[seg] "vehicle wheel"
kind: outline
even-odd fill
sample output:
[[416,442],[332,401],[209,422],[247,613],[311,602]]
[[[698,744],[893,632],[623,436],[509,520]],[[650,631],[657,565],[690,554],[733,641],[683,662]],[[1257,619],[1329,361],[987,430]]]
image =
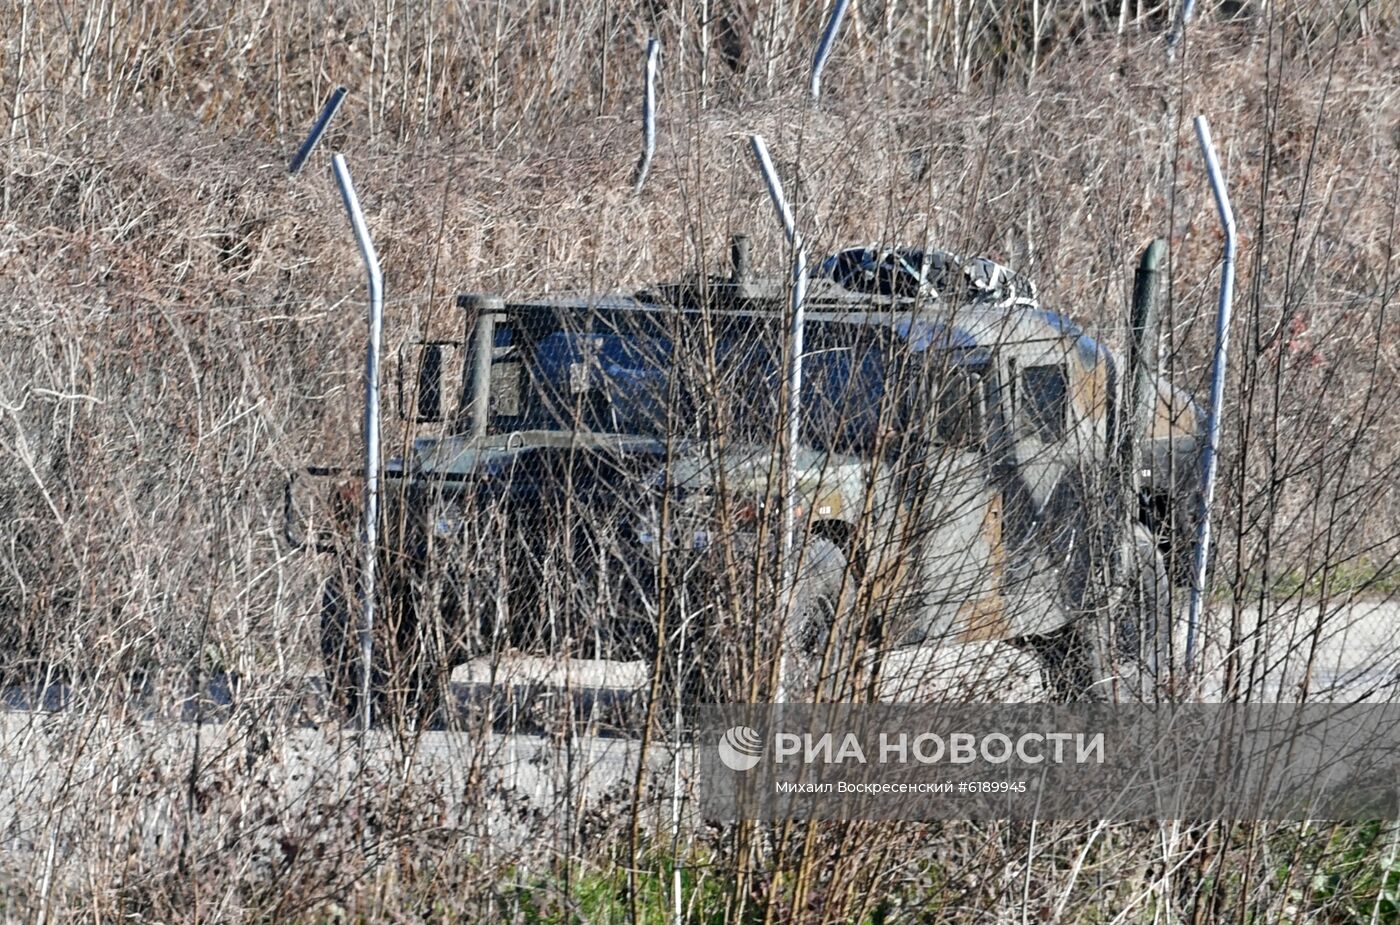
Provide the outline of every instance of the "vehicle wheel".
[[1124,584],[1107,604],[1063,630],[1036,643],[1050,697],[1058,701],[1132,702],[1155,702],[1163,693],[1163,684],[1169,675],[1171,617],[1170,582],[1165,562],[1150,531],[1138,525],[1120,553],[1119,574],[1125,576]]
[[334,575],[324,583],[321,598],[320,629],[324,691],[331,709],[350,719],[358,715],[361,684],[358,655],[358,646],[344,581]]
[[[377,725],[427,722],[435,715],[440,699],[439,660],[431,657],[434,647],[422,638],[410,607],[398,608],[389,607],[375,626],[371,679],[373,724]],[[322,594],[321,643],[327,697],[335,709],[352,722],[360,717],[363,683],[358,632],[358,594],[346,594],[348,582],[336,575],[326,581]]]
[[[732,667],[722,657],[724,647],[712,623],[716,618],[714,602],[723,592],[705,581],[697,581],[678,589],[668,602],[667,617],[662,628],[655,617],[641,622],[636,626],[636,637],[648,657],[658,656],[655,715],[663,728],[670,728],[676,719],[678,708],[684,724],[688,705],[732,702],[738,699],[736,679],[726,671]],[[658,629],[663,629],[665,637],[658,637]]]
[[855,694],[859,636],[852,618],[853,585],[847,574],[847,558],[839,547],[826,538],[812,537],[806,548],[797,581],[795,607],[784,628],[784,676],[782,680],[785,698],[789,702],[819,702],[849,699]]
[[[826,538],[812,537],[806,549],[797,581],[795,607],[783,630],[784,676],[782,689],[787,702],[812,702],[848,699],[854,695],[857,646],[860,636],[851,618],[852,582],[847,576],[847,558],[838,546]],[[678,695],[682,704],[739,702],[747,698],[753,678],[749,644],[730,634],[716,633],[704,618],[686,624],[683,658],[676,659],[682,643],[674,619],[660,658],[661,673],[656,714],[667,724],[671,723]],[[723,595],[718,589],[693,589],[692,599],[713,600]]]

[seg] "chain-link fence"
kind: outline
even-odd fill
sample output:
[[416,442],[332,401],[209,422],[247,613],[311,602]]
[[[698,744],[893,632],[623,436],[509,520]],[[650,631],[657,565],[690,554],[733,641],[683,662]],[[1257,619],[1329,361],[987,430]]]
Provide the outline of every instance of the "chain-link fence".
[[[846,250],[824,261],[809,293],[799,402],[789,402],[790,341],[783,287],[734,274],[643,291],[637,297],[519,302],[463,295],[462,340],[423,343],[404,352],[399,406],[411,423],[404,453],[388,462],[381,620],[373,674],[390,714],[430,716],[453,666],[507,652],[642,663],[656,703],[867,698],[886,685],[880,655],[902,647],[1007,641],[1035,653],[1058,696],[1106,699],[1160,697],[1172,676],[1170,559],[1195,516],[1199,413],[1184,393],[1154,381],[1152,424],[1127,472],[1118,452],[1129,425],[1122,361],[1062,317],[1039,307],[1030,283],[993,263],[907,250]],[[321,519],[338,522],[320,616],[329,690],[353,707],[362,671],[356,637],[359,615],[353,483],[341,483]],[[783,561],[787,505],[793,510],[792,561]],[[788,415],[800,416],[797,446],[786,446]],[[794,469],[795,494],[786,498],[786,467]]]

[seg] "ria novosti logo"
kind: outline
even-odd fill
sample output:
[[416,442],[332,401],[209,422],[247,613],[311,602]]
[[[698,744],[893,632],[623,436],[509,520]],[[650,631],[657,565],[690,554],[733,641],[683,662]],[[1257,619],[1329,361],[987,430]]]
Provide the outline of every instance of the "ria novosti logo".
[[721,736],[717,748],[721,762],[729,769],[735,771],[750,771],[761,761],[763,754],[763,744],[759,733],[751,727],[743,725],[737,725],[730,728]]

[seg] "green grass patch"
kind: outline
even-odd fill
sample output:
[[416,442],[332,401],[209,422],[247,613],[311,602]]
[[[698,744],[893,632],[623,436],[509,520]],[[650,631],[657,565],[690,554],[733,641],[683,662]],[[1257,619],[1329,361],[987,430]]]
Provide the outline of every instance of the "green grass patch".
[[[567,878],[561,873],[544,875],[533,871],[526,879],[514,878],[502,891],[512,896],[518,908],[520,920],[529,925],[623,925],[632,921],[629,876],[626,867],[616,865],[605,869],[574,868]],[[705,925],[721,925],[732,884],[709,873],[702,877],[700,867],[682,864],[678,875],[684,921]],[[668,925],[672,922],[674,862],[669,858],[660,858],[637,870],[631,881],[637,891],[638,921],[644,925]]]

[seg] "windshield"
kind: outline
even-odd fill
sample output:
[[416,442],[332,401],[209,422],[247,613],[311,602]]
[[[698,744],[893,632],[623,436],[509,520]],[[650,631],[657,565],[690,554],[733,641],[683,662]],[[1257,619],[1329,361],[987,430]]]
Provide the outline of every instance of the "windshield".
[[[614,323],[609,330],[569,331],[546,323],[497,325],[491,375],[489,431],[571,430],[653,437],[700,437],[720,433],[733,442],[776,445],[782,424],[785,366],[778,324],[750,319],[727,319],[728,328],[712,328],[704,337],[698,329],[662,330],[657,315],[631,319],[631,330]],[[801,443],[815,449],[866,456],[917,431],[920,440],[960,446],[981,439],[982,391],[979,382],[987,357],[976,349],[915,349],[896,331],[832,322],[809,323],[803,370]]]
[[575,430],[663,437],[678,407],[668,412],[668,393],[672,367],[670,339],[664,337],[617,333],[573,332],[558,330],[531,331],[518,326],[497,326],[491,377],[489,431],[497,433],[528,430]]

